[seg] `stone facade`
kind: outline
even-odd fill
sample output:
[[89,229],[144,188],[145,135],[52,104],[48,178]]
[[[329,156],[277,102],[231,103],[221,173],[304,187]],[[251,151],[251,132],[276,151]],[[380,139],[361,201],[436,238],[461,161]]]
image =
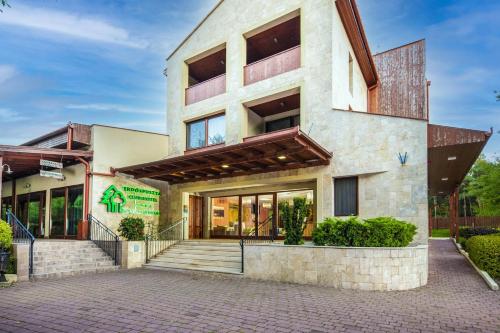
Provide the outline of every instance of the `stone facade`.
[[244,272],[246,277],[257,279],[304,284],[310,284],[347,289],[376,290],[404,290],[416,288],[427,284],[428,272],[428,245],[411,246],[404,248],[357,248],[302,246],[268,245],[246,245],[245,250]]

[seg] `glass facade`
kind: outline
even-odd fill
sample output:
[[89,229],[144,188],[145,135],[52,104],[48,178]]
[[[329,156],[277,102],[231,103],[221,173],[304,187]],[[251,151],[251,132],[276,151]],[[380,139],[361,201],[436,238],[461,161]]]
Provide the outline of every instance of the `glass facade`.
[[225,115],[219,115],[212,117],[203,119],[191,122],[187,124],[187,149],[193,149],[200,148],[212,145],[220,144],[225,142]]
[[[293,208],[293,199],[297,197],[305,198],[308,205],[310,205],[309,215],[306,220],[306,226],[304,232],[304,236],[312,236],[312,231],[315,227],[314,218],[314,211],[313,207],[314,201],[314,194],[313,190],[303,190],[299,191],[281,192],[277,194],[278,208],[282,202],[287,202]],[[285,232],[285,227],[284,222],[282,218],[282,214],[279,210],[278,214],[277,225],[277,232],[278,236],[284,236]]]
[[211,198],[211,219],[212,223],[211,228],[211,235],[215,237],[220,236],[239,236],[239,196],[233,197]]

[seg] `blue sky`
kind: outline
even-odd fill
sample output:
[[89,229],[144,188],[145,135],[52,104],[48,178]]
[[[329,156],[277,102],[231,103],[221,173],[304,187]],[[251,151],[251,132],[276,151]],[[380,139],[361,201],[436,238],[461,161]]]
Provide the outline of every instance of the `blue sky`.
[[[167,55],[215,4],[216,0],[190,0],[178,1],[156,0],[141,1],[69,0],[24,1],[10,0],[11,7],[0,13],[0,144],[19,144],[53,129],[64,126],[67,122],[96,123],[160,132],[165,132],[166,81],[162,73]],[[431,82],[431,123],[488,130],[491,125],[498,131],[500,127],[500,102],[495,101],[493,90],[500,90],[500,1],[370,0],[357,0],[373,54],[424,37],[427,42],[427,77]],[[485,150],[489,156],[500,155],[500,140],[497,133],[490,141]]]

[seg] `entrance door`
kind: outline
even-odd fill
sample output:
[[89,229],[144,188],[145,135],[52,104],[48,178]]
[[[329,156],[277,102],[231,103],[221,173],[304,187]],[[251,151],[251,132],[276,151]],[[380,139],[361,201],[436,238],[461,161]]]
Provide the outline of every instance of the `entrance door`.
[[17,217],[35,237],[43,237],[44,227],[45,196],[45,192],[36,192],[17,196]]
[[203,238],[203,197],[199,196],[191,196],[190,194],[189,199],[189,239],[199,239]]
[[257,230],[256,237],[267,237],[271,236],[274,228],[274,194],[267,194],[265,195],[258,195],[258,211]]

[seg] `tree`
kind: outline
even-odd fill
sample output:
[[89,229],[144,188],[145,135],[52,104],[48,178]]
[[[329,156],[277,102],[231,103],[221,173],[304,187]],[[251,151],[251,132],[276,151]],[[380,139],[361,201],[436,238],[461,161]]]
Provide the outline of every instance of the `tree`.
[[290,207],[289,203],[285,201],[279,204],[279,209],[281,217],[284,223],[285,231],[285,239],[284,243],[287,245],[300,245],[304,243],[303,237],[303,233],[306,226],[305,222],[308,216],[309,216],[310,208],[307,202],[306,198],[300,197],[293,197],[293,207]]
[[[0,4],[2,7],[6,7],[10,8],[11,7],[7,1],[8,0],[0,0]],[[2,8],[1,10],[0,8],[0,12],[3,12]]]
[[496,96],[497,101],[500,101],[500,91],[494,91],[494,92]]
[[484,156],[480,156],[469,173],[466,178],[466,185],[464,189],[465,194],[469,197],[475,198],[476,203],[474,205],[473,209],[476,215],[485,216],[500,216],[500,158],[490,161],[486,160]]

